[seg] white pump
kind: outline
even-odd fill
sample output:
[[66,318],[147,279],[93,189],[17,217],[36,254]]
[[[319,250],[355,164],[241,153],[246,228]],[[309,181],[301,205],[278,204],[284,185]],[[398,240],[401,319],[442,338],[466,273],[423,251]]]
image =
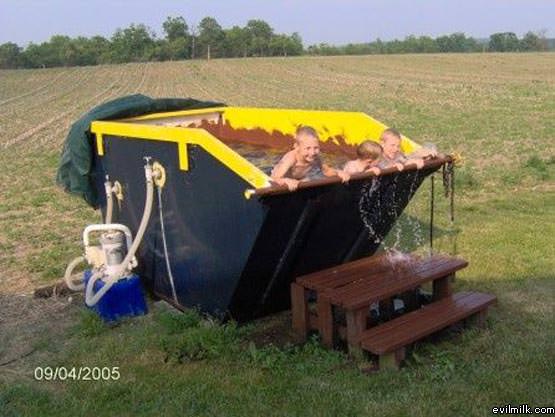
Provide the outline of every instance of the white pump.
[[[137,264],[135,256],[132,258],[127,265],[123,265],[126,249],[132,247],[132,242],[131,233],[127,226],[120,224],[105,224],[101,225],[91,225],[85,228],[83,235],[83,240],[87,259],[90,264],[93,264],[95,271],[88,281],[86,289],[86,304],[93,307],[102,297],[118,280],[126,277]],[[103,231],[100,239],[101,249],[96,246],[90,246],[89,241],[90,233]],[[93,295],[94,283],[101,278],[104,280],[104,285],[97,293]],[[125,236],[126,242],[123,241],[123,236]]]
[[[129,228],[121,224],[111,223],[113,206],[112,193],[121,193],[121,188],[112,187],[110,182],[106,180],[105,187],[107,197],[106,224],[88,225],[83,232],[83,241],[86,255],[75,258],[67,267],[64,278],[69,288],[76,291],[84,289],[84,283],[74,283],[71,278],[72,271],[77,265],[85,260],[93,267],[93,273],[88,281],[85,296],[87,306],[94,306],[118,280],[126,278],[137,264],[135,255],[142,240],[152,212],[154,182],[165,174],[160,164],[151,165],[150,158],[145,158],[146,199],[143,214],[135,239],[133,240]],[[104,232],[100,237],[101,246],[90,246],[90,236],[91,232]],[[94,285],[101,278],[104,284],[94,295]],[[125,236],[125,244],[122,240]]]

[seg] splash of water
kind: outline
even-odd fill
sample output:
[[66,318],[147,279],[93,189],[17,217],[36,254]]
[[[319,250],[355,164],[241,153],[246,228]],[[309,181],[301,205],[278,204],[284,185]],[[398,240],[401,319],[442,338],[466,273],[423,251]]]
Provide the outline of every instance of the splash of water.
[[[384,239],[383,247],[386,252],[391,251],[399,251],[400,245],[401,247],[402,227],[398,218],[398,208],[396,204],[390,206],[388,211],[391,216],[396,219],[393,232],[394,240],[392,246],[388,247]],[[398,186],[398,176],[394,176],[391,189],[392,189],[392,196],[391,201],[396,202],[397,200],[396,194]]]
[[398,273],[405,272],[414,268],[414,259],[413,255],[406,253],[396,249],[389,249],[386,253],[386,258],[391,266],[392,270]]
[[361,220],[368,231],[369,239],[378,245],[382,239],[374,229],[373,224],[375,219],[374,217],[376,212],[380,214],[381,204],[380,199],[377,199],[377,209],[374,213],[370,208],[373,194],[378,190],[380,182],[379,177],[375,177],[370,181],[362,186],[359,204],[359,211]]
[[[398,265],[403,263],[403,257],[410,258],[405,252],[412,251],[413,244],[417,249],[425,243],[424,235],[422,226],[417,216],[404,216],[399,219],[400,210],[397,204],[399,189],[398,185],[400,180],[399,176],[394,176],[391,183],[388,191],[390,194],[385,201],[382,197],[374,194],[379,191],[379,182],[374,181],[366,184],[362,187],[359,203],[359,209],[361,220],[368,231],[368,235],[371,242],[378,244],[382,243],[382,247],[394,264]],[[382,236],[374,228],[380,224],[380,219],[375,217],[383,215],[396,220],[390,232],[387,240]],[[402,191],[408,193],[409,198],[414,195],[418,187],[420,178],[418,172],[415,171],[414,174],[410,174],[408,191],[406,188]],[[387,207],[380,206],[387,203]]]
[[[409,226],[412,230],[412,235],[414,239],[415,246],[418,248],[424,244],[424,236],[421,225],[417,217],[407,216],[407,221]],[[410,195],[414,195],[416,191],[417,185],[418,176],[415,170],[412,180],[409,191]]]
[[394,248],[391,248],[391,249],[387,251],[386,256],[389,262],[393,264],[400,264],[409,262],[411,260],[411,256],[408,254]]

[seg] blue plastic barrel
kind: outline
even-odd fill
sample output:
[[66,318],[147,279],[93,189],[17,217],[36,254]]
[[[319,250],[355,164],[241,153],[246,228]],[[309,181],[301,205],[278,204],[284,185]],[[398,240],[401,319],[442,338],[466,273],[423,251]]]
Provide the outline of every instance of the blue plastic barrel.
[[[96,312],[106,322],[113,322],[125,317],[139,316],[147,313],[148,311],[144,296],[140,279],[138,275],[133,274],[116,282],[96,304],[90,308]],[[99,279],[94,283],[93,294],[95,294],[105,285],[103,280]],[[92,270],[85,270],[84,276],[85,288],[92,274]]]

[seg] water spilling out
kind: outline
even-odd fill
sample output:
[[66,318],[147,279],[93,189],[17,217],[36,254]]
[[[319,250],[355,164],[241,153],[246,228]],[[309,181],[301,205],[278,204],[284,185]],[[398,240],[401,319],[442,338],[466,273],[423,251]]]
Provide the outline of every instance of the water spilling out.
[[381,211],[381,203],[380,199],[373,199],[379,188],[380,178],[376,177],[363,185],[359,202],[359,211],[361,220],[368,231],[369,240],[376,244],[380,244],[384,238],[375,230],[374,226],[379,220],[377,217]]
[[[416,201],[411,202],[409,209],[404,210],[408,203],[416,193],[424,178],[419,171],[408,171],[402,173],[379,177],[369,180],[362,188],[359,203],[359,211],[360,217],[368,232],[368,237],[371,243],[377,250],[379,246],[387,253],[393,264],[402,265],[406,253],[419,251],[426,242],[424,233],[425,227],[421,219],[426,215],[417,204],[415,208]],[[413,200],[422,200],[422,193],[419,198]],[[410,214],[411,211],[416,213]]]
[[386,257],[388,261],[391,265],[394,271],[404,271],[410,268],[412,263],[412,257],[407,253],[401,251],[395,248],[389,248],[386,252]]
[[[421,223],[417,217],[408,215],[406,218],[408,223],[414,239],[414,243],[416,247],[421,247],[424,243],[424,236],[422,228]],[[418,187],[417,176],[415,172],[412,179],[411,186],[409,192],[413,196],[416,192]]]

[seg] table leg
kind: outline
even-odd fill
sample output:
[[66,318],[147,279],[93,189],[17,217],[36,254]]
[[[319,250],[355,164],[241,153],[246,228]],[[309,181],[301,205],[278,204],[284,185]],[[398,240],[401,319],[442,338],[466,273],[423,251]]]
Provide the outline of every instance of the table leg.
[[362,357],[362,352],[359,339],[362,332],[366,330],[367,326],[368,308],[364,308],[355,310],[350,310],[346,311],[347,337],[347,341],[349,352],[352,356]]
[[304,287],[296,283],[291,283],[291,300],[292,322],[293,330],[304,340],[306,340],[308,335],[309,329],[308,295]]
[[452,293],[452,282],[454,278],[454,274],[450,274],[446,276],[433,281],[433,300],[436,301],[442,299],[451,295]]
[[333,346],[333,317],[332,306],[329,299],[323,294],[318,294],[317,302],[317,306],[319,329],[322,344],[327,347],[332,348]]

